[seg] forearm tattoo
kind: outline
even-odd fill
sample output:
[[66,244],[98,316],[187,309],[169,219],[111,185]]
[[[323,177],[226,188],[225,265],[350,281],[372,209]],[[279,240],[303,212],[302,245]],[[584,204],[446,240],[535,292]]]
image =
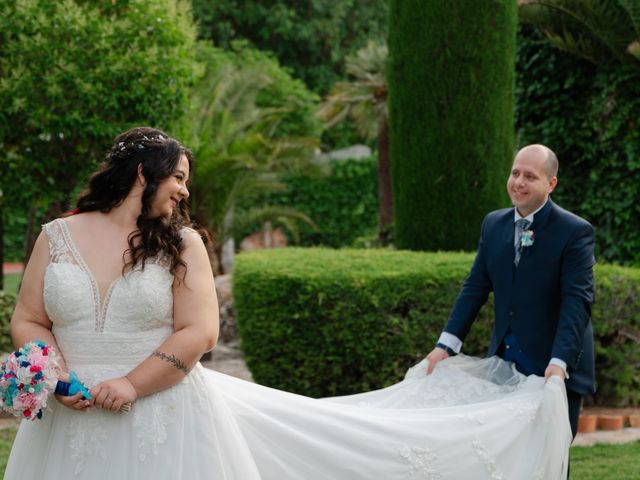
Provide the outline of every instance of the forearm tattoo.
[[186,374],[188,374],[190,369],[187,367],[186,363],[179,359],[173,354],[169,355],[159,351],[155,350],[151,355],[159,358],[171,364],[176,368]]

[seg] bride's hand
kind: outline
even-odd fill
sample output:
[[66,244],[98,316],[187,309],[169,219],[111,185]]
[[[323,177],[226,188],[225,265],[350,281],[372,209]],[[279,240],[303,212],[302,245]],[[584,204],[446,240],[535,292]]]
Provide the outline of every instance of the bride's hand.
[[72,396],[55,395],[56,400],[63,405],[74,410],[87,411],[91,406],[91,401],[85,399],[80,391]]
[[138,395],[134,387],[126,377],[120,377],[102,382],[92,388],[90,392],[94,400],[94,405],[104,409],[116,412],[126,403],[135,401]]
[[[84,398],[81,392],[79,392],[71,396],[55,395],[56,400],[63,405],[74,410],[87,411],[91,406],[91,401]],[[58,379],[67,383],[70,379],[68,373],[62,373]]]

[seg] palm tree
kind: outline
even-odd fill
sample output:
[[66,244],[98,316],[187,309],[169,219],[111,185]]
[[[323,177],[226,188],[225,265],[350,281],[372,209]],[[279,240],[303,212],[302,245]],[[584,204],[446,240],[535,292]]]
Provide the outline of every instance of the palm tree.
[[389,160],[387,106],[387,86],[385,78],[385,69],[388,53],[386,45],[370,41],[367,45],[346,59],[346,70],[351,80],[336,83],[330,94],[319,108],[318,114],[325,122],[325,128],[330,128],[348,118],[354,122],[359,134],[366,139],[377,139],[378,161],[379,232],[380,245],[388,244],[393,218],[392,196]]
[[613,62],[636,62],[640,60],[640,0],[518,0],[519,18],[522,23],[531,24],[541,29],[551,44],[584,58],[598,65],[603,65]]
[[198,160],[192,182],[191,208],[195,215],[214,235],[219,268],[225,271],[231,271],[234,249],[234,235],[254,223],[275,222],[284,225],[296,240],[298,234],[297,222],[302,221],[313,225],[310,219],[301,212],[286,206],[267,206],[245,209],[238,215],[238,203],[246,204],[265,193],[281,190],[286,186],[279,178],[284,173],[313,173],[319,169],[310,161],[318,143],[314,138],[274,138],[275,129],[289,109],[288,104],[278,108],[261,108],[256,103],[256,97],[272,80],[259,65],[241,67],[229,63],[210,68],[195,90],[193,101],[194,106],[189,123],[195,156]]

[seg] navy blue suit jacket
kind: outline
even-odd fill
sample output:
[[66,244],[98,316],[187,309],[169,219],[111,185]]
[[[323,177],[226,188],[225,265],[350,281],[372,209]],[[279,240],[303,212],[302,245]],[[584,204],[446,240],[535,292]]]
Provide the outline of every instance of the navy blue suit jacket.
[[488,355],[496,354],[509,327],[523,350],[539,370],[537,374],[543,374],[551,358],[556,357],[566,362],[569,375],[567,388],[584,395],[595,392],[595,376],[593,342],[593,333],[590,320],[591,306],[594,300],[594,281],[593,274],[595,233],[593,227],[585,220],[557,206],[549,199],[543,208],[535,214],[530,230],[534,231],[534,244],[524,248],[518,266],[514,266],[514,208],[500,210],[489,213],[483,221],[478,250],[471,270],[457,298],[444,330],[464,340],[481,307],[485,303],[490,292],[494,292],[495,320]]

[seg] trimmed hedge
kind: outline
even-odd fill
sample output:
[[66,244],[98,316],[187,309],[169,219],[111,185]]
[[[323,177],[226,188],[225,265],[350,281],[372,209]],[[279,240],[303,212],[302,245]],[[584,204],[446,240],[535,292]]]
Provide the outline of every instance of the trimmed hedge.
[[508,205],[505,184],[514,153],[514,104],[517,9],[515,1],[489,0],[391,0],[389,11],[389,63],[387,68],[389,92],[389,135],[395,223],[394,239],[398,247],[411,250],[472,249],[477,246],[478,221],[490,211]]
[[[426,253],[380,250],[343,250],[290,248],[239,254],[234,273],[234,297],[242,344],[247,363],[258,383],[315,397],[349,394],[386,386],[400,380],[408,367],[426,355],[435,344],[473,259],[473,253]],[[592,313],[597,345],[596,357],[599,388],[595,401],[601,404],[624,406],[640,404],[639,342],[640,332],[640,269],[598,264],[596,268],[597,286],[597,302]],[[491,296],[465,342],[464,354],[484,356],[488,344],[493,317]]]

